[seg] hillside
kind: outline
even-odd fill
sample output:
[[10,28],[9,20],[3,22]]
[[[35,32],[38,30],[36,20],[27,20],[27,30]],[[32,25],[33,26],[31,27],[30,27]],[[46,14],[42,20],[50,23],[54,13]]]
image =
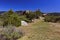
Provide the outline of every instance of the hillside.
[[[25,36],[24,36],[21,38],[17,40],[60,40],[60,33],[59,29],[60,31],[60,26],[59,23],[52,23],[44,22],[39,19],[37,21],[36,19],[34,23],[30,23],[28,26],[20,27],[18,28],[25,32]],[[58,24],[59,26],[57,26]],[[55,25],[56,25],[56,26],[55,27]]]

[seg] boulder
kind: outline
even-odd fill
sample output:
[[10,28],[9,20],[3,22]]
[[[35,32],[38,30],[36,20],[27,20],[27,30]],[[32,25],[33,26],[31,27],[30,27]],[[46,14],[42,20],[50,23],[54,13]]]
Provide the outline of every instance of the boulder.
[[21,21],[21,26],[27,26],[29,24],[25,21]]

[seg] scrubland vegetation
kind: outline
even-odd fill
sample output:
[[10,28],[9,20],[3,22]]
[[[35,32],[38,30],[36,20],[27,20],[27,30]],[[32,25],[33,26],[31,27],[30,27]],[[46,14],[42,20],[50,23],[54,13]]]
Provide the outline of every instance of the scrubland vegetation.
[[[0,40],[59,40],[60,39],[60,35],[59,37],[60,33],[59,35],[60,31],[56,31],[56,29],[55,31],[56,27],[52,27],[55,25],[51,26],[50,26],[49,22],[54,23],[60,23],[60,15],[56,13],[49,13],[45,15],[43,15],[43,13],[39,10],[33,11],[35,12],[30,11],[28,12],[24,11],[21,15],[21,12],[20,14],[16,12],[12,11],[14,10],[10,10],[1,14],[0,15]],[[21,22],[22,20],[27,22],[28,24],[28,26],[21,26]],[[40,16],[41,17],[45,18],[41,20]],[[32,21],[33,19],[33,23]],[[56,16],[56,14],[57,14],[57,15]],[[44,20],[44,21],[43,22],[43,20]],[[57,29],[58,29],[58,28],[57,27]],[[53,31],[53,29],[54,29],[54,30]]]
[[53,23],[45,22],[39,19],[38,18],[36,22],[36,19],[35,22],[28,25],[29,26],[20,27],[20,29],[21,29],[25,32],[25,36],[22,36],[24,37],[17,39],[20,40],[60,40],[60,24],[56,23]]
[[17,40],[17,39],[22,37],[24,33],[18,29],[17,29],[20,25],[21,27],[21,22],[22,20],[28,22],[26,23],[31,23],[32,21],[32,19],[36,19],[37,18],[38,19],[41,14],[39,10],[35,12],[31,12],[27,13],[25,12],[21,14],[19,14],[13,11],[14,10],[10,10],[1,14],[0,15],[0,27],[1,25],[0,30],[1,28],[0,33],[0,40]]
[[52,22],[57,23],[58,22],[59,24],[60,20],[60,14],[56,13],[50,13],[46,15],[44,20],[47,22]]

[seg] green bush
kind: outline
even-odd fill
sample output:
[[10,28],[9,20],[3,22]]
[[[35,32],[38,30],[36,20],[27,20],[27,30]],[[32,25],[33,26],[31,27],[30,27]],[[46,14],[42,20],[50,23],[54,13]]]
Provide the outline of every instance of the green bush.
[[35,18],[38,19],[41,15],[42,17],[42,14],[40,10],[41,9],[39,9],[35,11]]
[[20,15],[20,19],[27,22],[31,22],[30,21],[27,17],[26,19],[26,15],[22,15],[21,17]]
[[60,20],[60,16],[45,16],[45,17],[44,21],[49,22],[56,22]]
[[43,19],[47,22],[51,22],[53,18],[53,16],[45,16],[45,19]]
[[11,10],[9,11],[5,13],[4,13],[2,17],[3,17],[3,22],[4,20],[3,26],[12,25],[16,26],[20,26],[21,24],[21,19],[19,18],[20,16],[12,11]]
[[35,18],[35,14],[32,12],[30,12],[26,14],[26,18],[30,20],[34,19]]

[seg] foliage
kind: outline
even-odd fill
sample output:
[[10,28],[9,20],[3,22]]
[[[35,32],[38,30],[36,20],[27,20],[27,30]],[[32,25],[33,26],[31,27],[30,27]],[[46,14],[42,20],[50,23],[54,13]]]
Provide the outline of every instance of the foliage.
[[34,13],[30,12],[31,13],[27,13],[26,16],[29,20],[31,20],[35,17]]
[[26,15],[22,15],[21,17],[20,15],[20,19],[27,22],[31,22],[30,21],[27,17],[26,19]]
[[38,10],[34,12],[30,11],[29,13],[26,13],[26,18],[28,18],[30,20],[38,18],[37,19],[43,14],[39,11],[41,10]]
[[44,21],[49,22],[56,22],[60,20],[60,16],[45,16],[45,17]]
[[39,9],[35,11],[35,17],[38,18],[40,17],[38,16],[42,16],[42,14]]
[[19,30],[14,27],[10,26],[12,27],[8,27],[0,28],[3,30],[0,30],[0,40],[17,40],[17,39],[22,37],[23,35],[23,33],[19,31]]
[[24,11],[22,15],[17,14],[19,13],[13,12],[12,10],[8,10],[10,11],[6,12],[0,16],[0,17],[2,20],[0,20],[1,21],[2,21],[1,24],[1,25],[5,26],[10,25],[17,26],[21,26],[21,20],[23,20],[27,22],[32,22],[32,19],[39,18],[40,15],[41,17],[41,13],[40,10],[38,10],[34,12],[31,11],[27,13],[25,12]]
[[21,21],[18,14],[15,13],[11,10],[7,12],[8,13],[3,14],[3,19],[4,23],[3,26],[10,25],[20,26],[21,25]]

